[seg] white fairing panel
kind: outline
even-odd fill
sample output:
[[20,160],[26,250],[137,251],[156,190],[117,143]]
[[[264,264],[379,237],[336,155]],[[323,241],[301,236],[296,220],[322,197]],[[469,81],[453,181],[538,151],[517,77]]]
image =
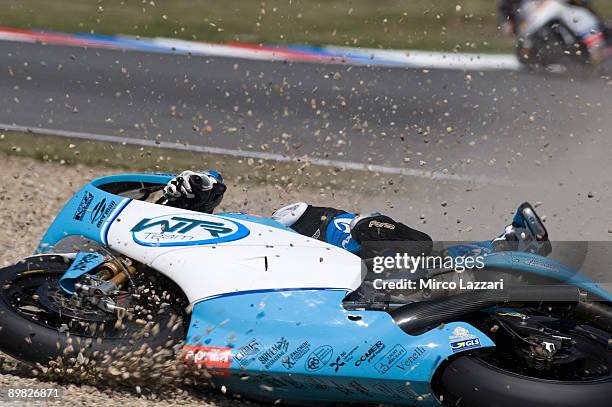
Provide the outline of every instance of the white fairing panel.
[[567,7],[561,18],[563,22],[569,29],[573,31],[576,36],[588,35],[590,33],[595,33],[599,26],[599,19],[588,9],[580,7]]
[[533,34],[541,28],[552,21],[560,21],[577,36],[585,35],[598,27],[599,21],[597,17],[590,11],[587,8],[568,5],[567,2],[559,0],[547,0],[545,1],[525,1],[521,6],[521,13],[524,19],[524,23],[519,27],[521,36],[528,36]]
[[361,262],[358,257],[344,250],[320,241],[285,230],[252,222],[183,210],[139,201],[131,201],[110,226],[108,234],[108,243],[111,248],[159,271],[175,281],[184,291],[190,302],[240,292],[258,290],[317,289],[338,289],[352,291],[361,284]]

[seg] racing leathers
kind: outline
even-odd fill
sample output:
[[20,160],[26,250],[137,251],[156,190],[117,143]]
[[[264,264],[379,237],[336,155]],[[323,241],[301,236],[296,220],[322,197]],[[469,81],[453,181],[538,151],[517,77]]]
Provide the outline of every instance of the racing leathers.
[[343,210],[330,207],[313,206],[303,202],[299,202],[284,207],[273,213],[272,218],[282,224],[291,228],[297,232],[326,242],[357,254],[361,257],[366,258],[400,252],[418,255],[430,253],[432,246],[432,239],[425,233],[411,228],[381,213],[361,214],[349,213]]
[[[318,207],[301,202],[285,206],[272,214],[273,219],[301,234],[335,245],[365,258],[400,252],[418,255],[431,252],[432,240],[427,234],[411,228],[384,215],[377,213],[359,215],[330,207]],[[220,203],[227,188],[220,173],[213,171],[198,172],[185,171],[171,180],[164,189],[167,205],[211,214]]]
[[[432,252],[433,244],[431,237],[425,233],[409,227],[381,213],[357,214],[330,207],[322,207],[310,205],[304,202],[299,202],[281,208],[272,214],[272,219],[296,232],[328,243],[356,254],[365,259],[381,256],[392,256],[398,253],[414,256],[427,255]],[[550,250],[547,232],[532,206],[524,202],[518,209],[511,225],[507,226],[503,234],[496,239],[464,245],[456,245],[447,249],[453,256],[460,256],[471,252],[475,249],[488,251],[506,250],[510,248],[547,254]],[[185,171],[167,183],[164,189],[167,205],[210,214],[219,205],[227,188],[220,173],[213,171],[199,172]]]

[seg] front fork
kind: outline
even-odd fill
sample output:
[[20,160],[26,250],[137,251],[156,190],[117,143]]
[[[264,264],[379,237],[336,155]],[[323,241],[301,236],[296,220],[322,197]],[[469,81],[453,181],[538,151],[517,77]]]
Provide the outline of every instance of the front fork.
[[87,302],[109,313],[115,314],[119,319],[123,319],[126,315],[130,300],[135,294],[130,295],[124,288],[130,284],[134,289],[133,277],[138,271],[130,259],[111,258],[106,262],[99,266],[98,270],[92,274],[87,274],[82,277],[82,280],[74,284],[74,293],[72,294],[79,303]]

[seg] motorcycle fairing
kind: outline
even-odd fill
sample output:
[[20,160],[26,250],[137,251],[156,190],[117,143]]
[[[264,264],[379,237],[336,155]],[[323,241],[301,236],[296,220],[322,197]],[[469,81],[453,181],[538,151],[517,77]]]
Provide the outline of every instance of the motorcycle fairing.
[[217,380],[231,391],[234,384],[243,393],[258,395],[270,388],[268,396],[288,400],[325,400],[366,401],[427,405],[439,405],[430,388],[430,382],[435,371],[443,361],[456,353],[472,349],[495,346],[493,342],[483,333],[467,323],[453,322],[416,336],[408,335],[399,328],[388,313],[379,311],[348,311],[341,307],[345,292],[326,290],[298,290],[244,293],[201,301],[194,305],[187,340],[189,352],[187,361],[210,368]]
[[71,295],[74,291],[74,284],[80,277],[98,267],[105,261],[105,257],[97,253],[87,252],[81,252],[76,254],[75,258],[68,269],[62,276],[59,281],[60,287],[65,291]]
[[329,289],[351,291],[358,288],[362,280],[362,267],[360,258],[346,251],[323,242],[275,226],[243,220],[239,217],[204,214],[134,200],[129,203],[114,223],[108,229],[108,247],[161,272],[179,285],[191,302],[245,291],[264,290]]
[[217,215],[222,216],[229,218],[240,220],[247,221],[277,228],[293,233],[297,233],[292,229],[272,219],[244,213],[238,212],[222,212]]
[[567,4],[567,3],[554,0],[547,0],[543,1],[524,1],[521,7],[521,13],[522,19],[519,25],[519,35],[526,38],[534,34],[545,25],[555,21],[561,22],[578,38],[583,38],[595,32],[601,31],[601,24],[598,18],[588,9]]
[[275,222],[247,215],[231,214],[224,216],[205,214],[122,197],[105,191],[100,188],[112,183],[135,182],[165,184],[172,177],[167,175],[144,175],[132,174],[106,177],[94,180],[78,192],[61,211],[41,241],[39,252],[49,251],[58,242],[68,236],[83,236],[160,271],[179,285],[191,302],[242,291],[302,289],[327,289],[351,291],[359,287],[362,279],[361,261],[357,256],[328,244],[293,232]]
[[[180,212],[142,218],[130,231],[133,241],[141,246],[158,247],[199,246],[210,244],[218,244],[242,239],[249,235],[250,231],[242,224],[220,216],[203,213],[188,213]],[[221,219],[226,219],[226,222],[220,222]]]
[[597,32],[601,32],[602,30],[601,23],[597,17],[591,11],[584,7],[568,6],[565,12],[561,14],[560,18],[563,23],[575,34],[577,38],[581,38],[583,39]]
[[70,199],[57,216],[43,237],[36,252],[43,253],[52,250],[54,245],[64,238],[70,236],[82,236],[106,246],[108,227],[116,217],[131,200],[101,190],[92,183],[85,186]]
[[612,294],[602,287],[588,278],[574,270],[566,266],[551,259],[530,253],[511,251],[486,254],[484,258],[485,268],[511,270],[515,270],[526,273],[535,274],[556,280],[576,286],[596,295],[607,301],[612,301]]

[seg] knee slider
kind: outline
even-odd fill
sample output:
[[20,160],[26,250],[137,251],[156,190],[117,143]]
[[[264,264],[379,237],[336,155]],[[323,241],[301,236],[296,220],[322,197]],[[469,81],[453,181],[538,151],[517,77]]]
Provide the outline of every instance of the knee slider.
[[279,209],[272,214],[272,219],[288,227],[293,226],[303,215],[308,208],[308,204],[301,202],[291,204]]

